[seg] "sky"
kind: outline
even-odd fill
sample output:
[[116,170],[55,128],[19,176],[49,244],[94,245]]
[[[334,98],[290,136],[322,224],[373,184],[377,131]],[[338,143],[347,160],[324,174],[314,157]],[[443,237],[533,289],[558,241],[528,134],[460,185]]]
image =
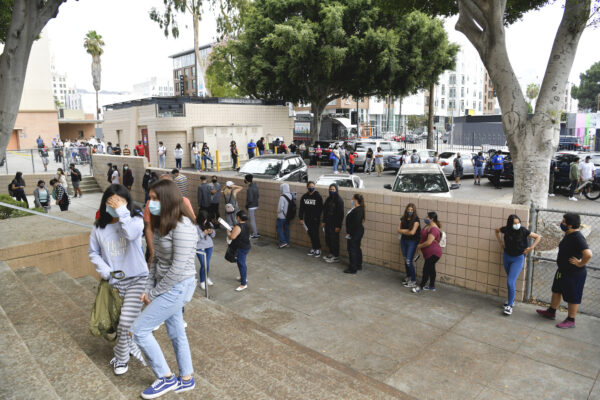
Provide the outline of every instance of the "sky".
[[[154,76],[170,78],[172,71],[172,61],[168,56],[193,47],[193,35],[190,16],[184,15],[179,18],[180,38],[166,38],[157,23],[150,20],[148,13],[152,7],[162,10],[163,0],[70,0],[61,6],[57,17],[48,23],[46,31],[50,40],[55,68],[59,73],[67,73],[69,80],[80,89],[93,90],[91,75],[91,58],[82,47],[85,34],[90,30],[95,30],[102,35],[106,45],[102,59],[102,90],[129,91],[133,85]],[[564,1],[557,1],[539,11],[530,12],[520,21],[507,28],[507,44],[510,58],[518,78],[524,87],[529,83],[541,83],[555,35],[562,16]],[[600,61],[600,55],[597,49],[600,42],[600,29],[588,28],[582,36],[570,78],[571,83],[579,83],[579,73],[585,72],[594,62]],[[207,8],[200,24],[200,45],[210,43],[216,39],[216,16]],[[445,25],[451,40],[465,46],[472,46],[461,33],[454,30],[456,16],[446,21]]]

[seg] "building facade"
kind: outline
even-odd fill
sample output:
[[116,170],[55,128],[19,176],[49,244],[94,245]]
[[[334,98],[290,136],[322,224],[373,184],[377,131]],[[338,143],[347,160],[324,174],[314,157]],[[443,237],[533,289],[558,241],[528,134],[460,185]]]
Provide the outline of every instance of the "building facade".
[[75,86],[69,82],[66,74],[62,74],[56,71],[52,65],[52,89],[55,100],[59,102],[62,108],[73,109],[81,109],[81,102],[80,97],[74,96],[78,92]]
[[[173,60],[173,85],[174,91],[171,95],[180,96],[207,96],[204,73],[205,69],[201,66],[207,66],[208,58],[213,49],[214,43],[212,43],[199,47],[200,57],[199,62],[196,62],[196,55],[194,49],[187,50],[170,56]],[[198,76],[199,82],[196,82],[196,68],[200,66]]]
[[157,77],[152,77],[145,81],[133,84],[133,94],[140,98],[153,97],[166,97],[174,95],[174,83],[172,79],[161,79]]

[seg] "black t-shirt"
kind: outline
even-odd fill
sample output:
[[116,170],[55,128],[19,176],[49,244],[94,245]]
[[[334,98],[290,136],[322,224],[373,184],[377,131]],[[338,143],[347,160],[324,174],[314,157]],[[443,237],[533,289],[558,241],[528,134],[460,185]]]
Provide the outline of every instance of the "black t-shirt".
[[411,219],[406,219],[402,218],[401,221],[401,228],[404,229],[412,230],[413,227],[415,222],[419,223],[419,225],[414,235],[402,234],[402,239],[404,240],[408,240],[419,241],[420,239],[420,221],[418,217]]
[[[77,168],[74,168],[71,172],[71,178],[72,182],[77,182],[81,181],[82,178],[81,173]],[[73,175],[73,170],[76,173],[74,174]]]
[[251,249],[250,238],[250,229],[247,223],[239,224],[241,231],[239,235],[232,241],[232,245],[237,249]]
[[507,229],[505,225],[499,230],[504,234],[504,238],[505,252],[509,255],[515,257],[521,255],[528,246],[528,238],[531,232],[522,226],[519,230],[515,230],[511,228]]
[[570,274],[576,274],[585,272],[586,267],[577,267],[569,263],[569,258],[574,257],[581,259],[583,251],[590,248],[589,247],[586,240],[579,230],[564,236],[559,245],[559,249],[557,259],[558,268],[560,272]]

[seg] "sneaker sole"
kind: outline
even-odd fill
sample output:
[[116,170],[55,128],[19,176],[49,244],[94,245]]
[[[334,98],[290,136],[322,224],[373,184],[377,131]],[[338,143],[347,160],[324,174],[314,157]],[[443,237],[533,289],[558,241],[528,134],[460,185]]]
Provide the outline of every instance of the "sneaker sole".
[[559,326],[559,324],[557,324],[556,327],[560,329],[568,329],[575,328],[575,325],[569,326]]
[[152,394],[150,395],[146,395],[142,394],[141,397],[144,399],[154,399],[162,396],[166,394],[175,390],[177,386],[175,383],[173,386],[168,388],[164,390],[159,393]]
[[193,390],[195,387],[195,382],[194,385],[180,389],[175,389],[174,392],[177,393],[182,393]]

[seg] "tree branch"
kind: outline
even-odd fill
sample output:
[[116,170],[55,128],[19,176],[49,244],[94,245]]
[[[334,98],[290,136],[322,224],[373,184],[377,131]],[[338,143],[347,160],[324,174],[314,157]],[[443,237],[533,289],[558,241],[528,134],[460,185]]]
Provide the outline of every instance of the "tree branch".
[[38,16],[36,22],[35,30],[36,32],[35,36],[38,36],[49,20],[56,17],[58,13],[59,6],[68,0],[47,0],[44,6],[39,11]]

